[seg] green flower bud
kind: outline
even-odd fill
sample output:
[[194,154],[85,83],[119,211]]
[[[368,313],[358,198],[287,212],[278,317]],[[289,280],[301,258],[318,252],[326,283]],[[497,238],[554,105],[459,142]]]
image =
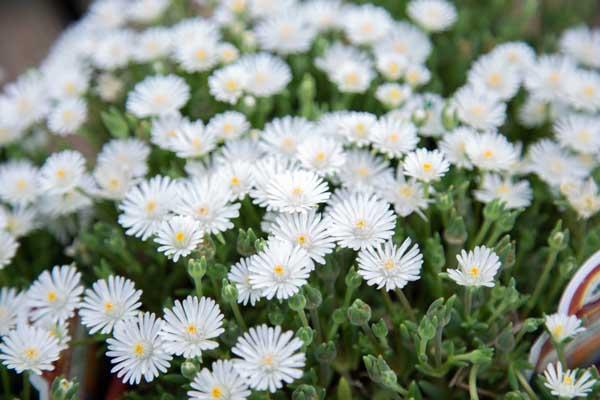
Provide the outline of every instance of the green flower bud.
[[349,269],[349,270],[345,278],[345,282],[347,287],[353,290],[357,288],[361,285],[362,281],[362,277],[358,274],[354,266]]
[[427,112],[425,109],[420,108],[418,109],[417,109],[412,113],[411,120],[415,126],[420,127],[424,125],[427,121],[428,117]]
[[437,330],[437,325],[436,327],[437,317],[435,321],[431,317],[425,316],[420,322],[418,328],[418,334],[421,339],[422,340],[427,342],[434,338]]
[[444,127],[449,131],[453,130],[458,124],[458,117],[456,109],[452,104],[448,103],[443,107],[442,113],[442,122]]
[[308,327],[302,327],[298,329],[296,336],[303,342],[305,346],[309,346],[312,342],[313,341],[314,333],[312,329]]
[[503,232],[507,232],[513,229],[517,218],[521,212],[520,210],[514,210],[512,211],[503,213],[503,214],[496,222],[499,229]]
[[483,348],[475,350],[461,356],[462,359],[466,359],[473,364],[489,364],[493,358],[494,352],[492,348]]
[[195,362],[193,360],[187,359],[181,365],[181,373],[185,378],[189,380],[193,380],[199,371],[199,365]]
[[444,238],[447,243],[454,245],[460,246],[465,243],[468,236],[465,223],[463,217],[459,215],[453,214],[448,224],[448,225],[444,231]]
[[347,319],[347,310],[343,308],[337,308],[332,314],[332,318],[333,322],[339,325],[344,323]]
[[238,292],[237,288],[235,284],[231,284],[227,279],[223,279],[222,282],[222,297],[226,302],[231,303],[235,303],[237,300],[238,296]]
[[320,400],[317,390],[312,386],[304,384],[299,385],[294,391],[292,395],[292,400]]
[[317,289],[307,284],[303,287],[303,291],[306,298],[306,303],[305,307],[310,310],[317,309],[322,303],[322,296],[321,292]]
[[256,249],[255,248],[255,242],[257,238],[253,230],[250,227],[247,232],[242,229],[238,230],[238,235],[236,247],[238,253],[243,256],[249,256],[255,254]]
[[228,270],[227,266],[223,265],[224,264],[216,263],[218,264],[213,264],[208,268],[207,273],[211,278],[217,281],[222,281],[222,280],[227,278]]
[[565,279],[571,277],[576,269],[578,268],[578,265],[575,257],[571,256],[569,257],[568,257],[563,261],[559,264],[559,274],[562,279]]
[[266,247],[266,240],[265,240],[261,238],[255,240],[254,245],[255,249],[257,253],[264,251],[264,250]]
[[388,328],[386,322],[382,319],[381,319],[376,323],[372,324],[371,328],[374,335],[381,340],[385,340],[387,338],[388,332]]
[[205,257],[201,257],[200,259],[190,259],[188,262],[188,273],[192,279],[197,280],[201,280],[205,274],[207,270],[207,262]]
[[341,377],[338,383],[336,392],[337,398],[339,400],[352,400],[352,391],[350,386],[346,378],[342,377]]
[[551,233],[548,239],[548,243],[551,249],[553,249],[557,251],[561,251],[565,249],[568,245],[569,239],[569,233],[568,229],[562,230],[562,220],[559,220],[554,228]]
[[311,74],[305,74],[300,84],[298,94],[299,98],[303,101],[313,101],[315,95],[316,89],[315,79],[313,78]]
[[381,355],[376,358],[372,355],[368,355],[363,357],[363,361],[367,370],[369,376],[371,380],[388,388],[395,388],[397,384],[397,377],[393,370],[389,366],[386,362]]
[[307,301],[306,302],[306,298],[302,293],[298,293],[288,299],[288,305],[292,310],[297,312],[301,311],[305,308]]
[[450,211],[454,206],[454,200],[451,192],[449,191],[447,192],[443,192],[438,195],[436,204],[437,208],[441,211]]
[[371,309],[369,305],[364,302],[360,299],[356,299],[352,305],[348,308],[347,313],[348,318],[351,324],[358,326],[362,326],[368,323],[371,318]]
[[319,344],[315,351],[315,355],[318,361],[325,363],[330,363],[334,361],[336,357],[337,353],[335,344],[332,340],[328,342]]
[[79,384],[69,380],[61,376],[55,378],[51,386],[51,398],[54,400],[74,400],[78,398],[77,394],[79,388]]
[[521,329],[525,332],[530,333],[535,331],[544,323],[544,319],[542,318],[527,318],[523,323]]
[[485,219],[491,221],[497,221],[506,212],[505,203],[500,200],[496,199],[484,205],[483,214]]
[[276,303],[270,302],[269,303],[267,307],[267,316],[269,320],[272,325],[280,325],[283,323],[285,316],[281,309]]

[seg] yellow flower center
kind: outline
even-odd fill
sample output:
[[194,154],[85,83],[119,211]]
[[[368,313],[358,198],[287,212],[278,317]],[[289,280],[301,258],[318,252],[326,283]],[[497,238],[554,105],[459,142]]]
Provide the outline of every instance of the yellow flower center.
[[365,177],[369,176],[369,170],[368,168],[364,166],[361,166],[356,169],[356,173],[361,177]]
[[407,52],[407,47],[405,43],[401,42],[396,42],[393,47],[395,52],[403,54]]
[[395,264],[393,260],[389,259],[384,262],[384,268],[389,271],[395,267]]
[[577,139],[585,144],[589,143],[591,140],[591,136],[592,138],[591,132],[585,129],[582,130],[577,133]]
[[25,349],[24,353],[25,357],[29,360],[33,360],[34,359],[38,356],[39,352],[36,348],[32,347],[29,347]]
[[419,74],[418,72],[413,70],[414,71],[409,71],[406,75],[406,80],[410,83],[414,83],[418,82],[419,78]]
[[206,216],[208,213],[208,208],[203,206],[202,206],[197,209],[197,214],[201,216]]
[[114,308],[114,304],[112,302],[108,301],[104,303],[103,307],[105,312],[107,313],[111,312]]
[[205,61],[207,57],[207,52],[203,49],[197,49],[194,54],[195,58],[199,61]]
[[389,95],[391,100],[394,102],[401,100],[402,96],[402,92],[397,88],[392,88],[390,91]]
[[58,297],[56,292],[54,291],[49,291],[47,294],[47,300],[50,302],[54,302],[56,301]]
[[426,172],[427,172],[431,171],[433,167],[432,163],[428,162],[424,162],[422,165],[423,170]]
[[400,139],[400,135],[396,132],[391,132],[393,133],[389,134],[388,139],[390,142],[395,143]]
[[22,191],[26,189],[27,187],[27,181],[21,178],[16,181],[16,186],[19,191]]
[[239,86],[238,82],[237,81],[233,79],[230,79],[226,81],[225,86],[226,90],[230,91],[234,91],[238,90]]
[[573,385],[573,380],[570,375],[565,375],[563,378],[563,384],[568,385]]
[[502,77],[500,73],[496,72],[494,72],[488,76],[488,83],[490,86],[495,88],[499,87],[502,83]]
[[400,68],[396,62],[391,62],[388,66],[388,71],[390,75],[396,75],[399,71]]
[[263,365],[272,366],[274,362],[273,356],[269,354],[266,354],[262,359],[262,363]]
[[474,116],[478,117],[482,116],[485,112],[485,108],[481,105],[478,104],[471,107],[471,112]]
[[133,352],[136,357],[141,357],[143,356],[145,352],[145,348],[143,344],[139,342],[138,342],[134,345],[133,350]]
[[407,185],[403,185],[399,190],[400,195],[405,196],[403,197],[408,197],[412,196],[414,192],[412,188],[413,187],[411,187]]
[[359,77],[357,73],[355,72],[348,72],[344,77],[344,82],[348,85],[353,86],[358,84],[359,82]]
[[508,185],[504,184],[503,184],[498,187],[497,192],[501,194],[506,194],[510,192],[510,189]]
[[583,88],[583,94],[587,97],[591,97],[595,96],[596,92],[596,91],[595,87],[591,85],[588,85]]
[[230,180],[230,184],[233,186],[237,186],[241,184],[240,180],[237,176],[233,176]]
[[559,83],[561,78],[559,73],[556,71],[552,71],[549,75],[549,81],[553,84],[555,85]]
[[361,229],[361,230],[366,228],[367,224],[366,220],[362,219],[360,219],[356,221],[355,226],[357,229]]
[[356,135],[361,138],[365,137],[367,132],[367,128],[364,123],[360,122],[356,124],[355,129]]
[[63,112],[62,116],[64,121],[66,122],[70,122],[74,119],[75,115],[73,111],[69,110],[67,110]]
[[66,171],[64,169],[60,168],[55,173],[56,177],[59,179],[64,179],[66,176]]
[[221,399],[223,394],[223,393],[220,387],[216,386],[211,389],[211,397],[214,399]]
[[296,242],[297,240],[298,245],[302,246],[306,244],[307,240],[307,237],[304,235],[302,234],[298,236]]
[[295,196],[299,196],[303,194],[303,189],[300,187],[295,187],[294,189],[293,187],[292,194]]
[[114,189],[116,189],[120,187],[120,181],[116,178],[111,178],[108,183],[109,188]]
[[167,132],[167,136],[172,138],[177,137],[177,131],[173,129]]
[[285,137],[281,142],[281,146],[284,150],[289,151],[291,151],[295,149],[296,145],[296,143],[294,139],[290,137]]
[[198,330],[195,324],[189,324],[186,328],[186,332],[191,335],[195,335],[196,334]]
[[154,96],[154,103],[158,105],[162,105],[167,102],[167,98],[166,96],[162,94],[159,94]]
[[232,133],[233,133],[234,129],[234,125],[228,122],[226,124],[225,122],[222,128],[223,133],[227,134],[228,135]]
[[67,94],[72,95],[76,93],[76,85],[72,82],[68,82],[64,85],[64,89]]
[[556,338],[561,337],[564,331],[564,328],[562,324],[559,324],[557,325],[551,329],[551,332],[552,336]]
[[488,159],[493,157],[494,154],[492,150],[488,149],[483,152],[483,157]]
[[471,277],[475,278],[479,277],[480,273],[480,270],[478,266],[472,266],[469,270],[468,272]]
[[147,201],[145,209],[147,213],[151,213],[155,211],[157,207],[157,202],[153,200]]
[[177,242],[181,242],[184,241],[185,237],[185,234],[181,231],[177,231],[175,235],[175,239]]
[[315,156],[315,160],[319,162],[321,162],[325,161],[326,157],[326,156],[325,152],[321,151],[319,151]]
[[280,277],[284,274],[285,270],[282,264],[276,264],[273,269],[274,274]]

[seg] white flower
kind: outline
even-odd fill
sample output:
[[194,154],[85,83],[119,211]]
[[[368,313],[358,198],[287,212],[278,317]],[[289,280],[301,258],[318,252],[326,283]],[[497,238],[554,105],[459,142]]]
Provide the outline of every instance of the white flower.
[[268,156],[254,162],[253,167],[254,183],[254,187],[250,192],[250,197],[252,197],[254,202],[262,207],[267,207],[267,187],[270,183],[273,175],[288,172],[299,170],[297,163],[288,159],[277,156]]
[[341,0],[311,0],[301,3],[303,13],[306,17],[307,21],[311,24],[320,32],[331,30],[338,28],[341,24],[339,16],[342,11],[342,4]]
[[39,121],[46,115],[48,106],[46,91],[46,85],[43,84],[42,77],[38,74],[32,73],[23,75],[14,82],[6,85],[0,98],[0,108],[2,111],[2,119],[5,126],[18,131],[26,130],[34,123]]
[[217,39],[214,34],[207,34],[202,37],[195,38],[195,40],[190,42],[179,42],[175,39],[174,57],[186,72],[198,72],[209,71],[219,62],[218,43]]
[[586,177],[589,173],[588,169],[584,167],[578,159],[560,147],[557,143],[547,139],[544,139],[530,146],[527,157],[531,171],[537,174],[543,180],[552,186],[557,186],[567,181],[573,180],[577,181]]
[[315,128],[313,124],[304,118],[299,117],[286,116],[282,118],[276,118],[266,124],[260,138],[260,146],[265,150],[288,157],[292,157],[296,154],[299,144],[313,133]]
[[98,332],[105,334],[111,333],[114,327],[118,322],[134,318],[137,314],[138,310],[141,305],[140,299],[142,291],[136,289],[133,281],[120,276],[111,275],[106,279],[97,280],[90,289],[86,289],[84,298],[79,313],[82,324],[87,327],[92,335]]
[[246,71],[249,78],[246,88],[247,92],[258,97],[265,97],[274,95],[282,91],[292,79],[291,71],[288,65],[280,58],[268,53],[260,53],[246,55],[239,60],[236,64]]
[[567,86],[568,101],[575,109],[587,112],[594,113],[600,111],[600,76],[597,72],[576,70],[568,79]]
[[80,306],[83,287],[81,284],[81,273],[76,270],[73,266],[65,265],[63,266],[56,266],[50,271],[43,271],[33,283],[27,292],[27,303],[28,307],[32,308],[30,316],[34,323],[56,322],[63,323],[75,315],[75,310]]
[[380,41],[375,45],[375,52],[378,56],[382,54],[395,54],[404,56],[410,62],[419,64],[423,64],[431,52],[432,48],[431,42],[425,33],[413,25],[403,21],[395,23],[390,32]]
[[183,184],[179,188],[179,194],[175,208],[175,211],[179,214],[192,217],[200,223],[200,229],[206,233],[215,234],[226,231],[234,226],[231,220],[239,216],[240,203],[231,203],[232,194],[226,186],[221,184],[218,179],[206,176],[201,178],[195,179]]
[[250,125],[244,114],[234,111],[228,111],[223,113],[214,115],[207,124],[206,129],[207,134],[213,135],[220,140],[232,140],[240,137],[250,129]]
[[371,139],[374,147],[383,153],[391,157],[398,157],[411,151],[414,150],[419,140],[417,136],[417,129],[411,122],[403,122],[395,118],[389,116],[380,118],[375,124],[372,129]]
[[438,180],[448,171],[450,165],[442,153],[438,149],[431,151],[424,148],[419,148],[416,150],[408,154],[403,161],[403,167],[405,175],[413,177],[424,182],[430,182]]
[[309,49],[316,32],[301,13],[296,13],[293,9],[286,12],[270,16],[259,22],[256,27],[255,33],[261,48],[284,55],[305,52]]
[[211,364],[211,369],[203,368],[196,376],[191,384],[192,390],[187,393],[190,399],[211,400],[245,400],[249,397],[251,393],[245,382],[236,371],[234,367],[234,362],[229,360],[217,360]]
[[544,376],[546,381],[544,384],[551,392],[555,396],[568,399],[579,397],[587,397],[597,382],[591,375],[589,371],[586,371],[582,374],[578,374],[576,370],[568,370],[563,371],[563,367],[560,363],[556,363],[556,365],[549,363],[544,372]]
[[162,372],[166,372],[172,358],[166,351],[163,341],[159,334],[164,324],[162,320],[151,313],[146,312],[139,314],[136,318],[120,322],[114,327],[113,337],[107,339],[108,350],[105,354],[111,359],[111,363],[115,364],[111,370],[111,374],[117,372],[117,376],[122,379],[124,383],[139,384],[143,377],[146,382],[150,382]]
[[470,160],[474,166],[480,169],[490,171],[505,171],[510,169],[518,160],[518,154],[514,146],[501,134],[489,132],[469,136],[466,141],[466,152]]
[[571,59],[558,55],[541,55],[538,59],[527,71],[524,77],[524,83],[526,88],[535,96],[540,99],[548,101],[553,101],[558,98],[564,98],[568,82],[575,72],[575,65]]
[[[233,62],[237,60],[240,56],[240,52],[236,46],[230,43],[224,42],[218,44],[219,61],[223,64],[228,64]],[[245,0],[240,0],[243,1]]]
[[403,74],[404,80],[410,87],[415,88],[423,85],[427,83],[431,78],[431,74],[425,65],[420,65],[416,64],[414,65],[408,65],[405,69]]
[[58,66],[54,66],[45,71],[46,83],[49,94],[53,99],[61,100],[72,99],[76,99],[83,95],[87,90],[89,85],[90,75],[88,70],[79,66],[67,66],[62,63]]
[[150,153],[150,146],[144,142],[138,139],[131,138],[129,139],[122,139],[112,140],[104,144],[97,158],[97,164],[116,165],[123,170],[128,172],[134,177],[139,177],[145,175],[148,169],[146,161]]
[[213,133],[205,128],[201,119],[193,122],[184,121],[177,135],[175,136],[170,144],[170,148],[175,151],[178,157],[185,158],[198,158],[212,151],[216,145],[216,138]]
[[304,167],[315,172],[321,176],[330,176],[338,172],[344,165],[346,161],[346,157],[341,143],[331,138],[314,135],[303,141],[297,148],[297,156]]
[[341,16],[341,22],[343,29],[351,43],[359,45],[366,45],[373,44],[385,38],[391,29],[393,24],[393,20],[389,14],[384,8],[375,6],[371,4],[365,4],[358,6],[349,6]]
[[241,96],[247,85],[249,79],[247,72],[237,65],[233,64],[234,65],[229,65],[217,70],[210,76],[208,81],[210,94],[216,98],[217,100],[231,104],[235,104]]
[[186,257],[202,242],[204,232],[200,230],[200,223],[189,216],[175,216],[164,220],[156,233],[155,242],[159,244],[158,251],[163,253],[174,262],[178,261],[180,257]]
[[125,170],[119,164],[98,163],[93,173],[93,176],[98,187],[98,190],[94,193],[99,196],[115,200],[120,200],[124,198],[127,192],[137,181],[130,173]]
[[346,153],[346,162],[343,168],[339,171],[338,176],[343,186],[353,191],[357,191],[370,193],[375,191],[381,184],[392,177],[392,171],[389,167],[389,163],[381,157],[375,156],[370,151],[358,150],[351,150]]
[[[571,207],[573,207],[578,214],[580,218],[588,219],[600,211],[600,193],[598,187],[593,178],[589,178],[588,180],[581,182],[575,182],[573,189],[567,193],[567,198]],[[571,183],[570,181],[566,181],[567,183]]]
[[384,199],[388,201],[393,205],[395,210],[400,216],[405,217],[414,212],[424,218],[423,210],[427,209],[428,205],[428,201],[425,197],[424,189],[422,184],[414,179],[406,179],[400,169],[395,179],[384,181],[380,190]]
[[508,209],[515,209],[528,207],[531,203],[532,197],[532,191],[529,182],[525,180],[515,182],[509,177],[502,177],[496,174],[485,174],[482,179],[481,184],[479,189],[474,191],[475,198],[480,201],[486,203],[490,202],[496,199],[503,201]]
[[267,204],[269,208],[282,212],[288,213],[305,212],[317,207],[328,200],[330,195],[327,183],[314,172],[301,170],[299,171],[290,171],[274,175],[269,183],[266,187]]
[[408,61],[405,55],[401,54],[387,52],[388,51],[383,51],[376,53],[376,66],[378,71],[388,80],[396,81],[403,77],[408,64]]
[[476,135],[476,133],[473,129],[466,127],[458,127],[444,136],[438,145],[440,150],[444,153],[449,162],[455,166],[467,169],[471,169],[473,166],[469,159],[466,151],[468,142],[470,142],[472,137]]
[[219,166],[214,179],[221,185],[225,185],[230,191],[232,196],[232,200],[242,200],[250,190],[254,182],[254,177],[252,171],[252,164],[245,161],[235,161]]
[[531,46],[526,43],[521,41],[522,42],[506,42],[498,45],[488,54],[500,64],[509,66],[516,69],[519,75],[523,77],[526,71],[534,64],[536,56],[534,51]]
[[49,334],[48,330],[24,324],[19,324],[16,329],[11,331],[5,336],[0,344],[0,359],[7,368],[13,369],[19,374],[25,371],[31,371],[37,375],[41,375],[43,371],[50,371],[54,369],[53,363],[59,358],[60,347],[56,338]]
[[173,193],[175,187],[170,178],[158,175],[149,180],[145,180],[128,191],[124,199],[119,205],[119,209],[121,213],[118,218],[119,224],[127,229],[126,234],[146,240],[158,230],[161,224],[171,210],[174,202]]
[[101,99],[107,102],[112,102],[116,101],[119,97],[123,88],[124,84],[122,80],[110,73],[103,73],[98,76],[97,82],[96,89]]
[[411,248],[411,241],[408,237],[398,248],[392,241],[387,241],[383,245],[372,248],[367,248],[360,251],[357,258],[358,267],[358,274],[362,276],[370,286],[377,286],[377,289],[385,288],[386,291],[401,289],[410,281],[417,281],[420,277],[420,273],[423,262],[423,257],[416,242]]
[[95,36],[94,51],[90,53],[94,65],[100,69],[110,71],[126,66],[131,59],[134,46],[134,36],[131,31],[123,30],[112,30],[100,35]]
[[376,99],[382,103],[389,108],[396,108],[402,105],[409,97],[412,93],[411,87],[407,85],[402,85],[395,83],[387,83],[379,86],[376,91],[375,95]]
[[15,237],[11,234],[0,229],[0,270],[9,265],[16,253],[20,243],[16,241]]
[[22,237],[26,235],[38,226],[39,220],[38,210],[33,207],[23,207],[19,206],[11,210],[0,210],[0,214],[4,214],[4,221],[5,219],[4,229],[16,238]]
[[82,182],[85,172],[85,160],[79,151],[65,150],[61,152],[55,153],[48,157],[40,170],[39,181],[41,188],[51,194],[63,194],[76,188]]
[[147,23],[151,22],[162,15],[165,10],[169,7],[170,3],[168,0],[134,0],[128,5],[127,14],[131,20],[140,23]]
[[475,249],[468,252],[462,250],[460,255],[456,256],[459,265],[459,269],[447,269],[449,277],[459,285],[463,286],[476,287],[482,286],[491,287],[495,286],[494,279],[501,265],[499,258],[493,250],[484,246],[477,246]]
[[488,91],[471,86],[465,86],[456,92],[453,98],[453,102],[456,109],[458,118],[466,124],[480,130],[488,130],[496,128],[500,126],[504,123],[506,116],[506,105],[499,101],[497,97]]
[[170,51],[173,43],[171,31],[162,27],[154,27],[146,30],[137,35],[137,44],[133,51],[134,58],[141,62],[148,62],[165,57]]
[[232,351],[239,358],[234,360],[234,367],[241,376],[246,379],[248,385],[255,390],[267,390],[273,393],[282,387],[284,382],[291,383],[302,376],[305,363],[305,354],[299,351],[302,346],[301,339],[295,338],[292,331],[282,332],[281,326],[271,327],[263,325],[250,328],[248,332],[239,338]]
[[53,132],[60,136],[64,136],[76,133],[77,130],[85,123],[87,116],[87,107],[85,102],[80,99],[68,99],[61,102],[51,111],[48,117],[48,128]]
[[0,199],[12,205],[27,205],[34,202],[40,194],[39,179],[39,170],[27,160],[14,160],[0,165]]
[[0,290],[0,337],[7,335],[15,326],[21,317],[25,307],[26,306],[24,293],[19,293],[15,288],[3,287]]
[[188,119],[178,114],[167,114],[154,119],[153,118],[151,129],[151,139],[152,143],[166,150],[173,151],[173,144],[181,134],[181,131],[186,123],[190,123]]
[[306,213],[286,214],[279,214],[274,222],[271,233],[278,239],[285,240],[292,245],[296,245],[302,247],[315,262],[321,264],[325,264],[325,260],[324,256],[332,252],[335,246],[334,241],[328,234],[326,222],[320,217],[322,216],[314,211],[310,211]]
[[202,351],[211,350],[218,347],[218,343],[212,339],[216,338],[224,332],[222,325],[224,317],[215,301],[212,298],[189,296],[182,301],[176,300],[172,309],[164,308],[164,324],[159,334],[163,338],[165,350],[170,354],[190,358],[201,356]]
[[337,122],[337,133],[343,137],[349,142],[361,146],[369,145],[371,139],[372,131],[377,121],[376,115],[366,112],[360,112],[352,111],[339,114]]
[[574,337],[581,332],[585,331],[585,327],[582,327],[582,321],[577,316],[557,313],[555,314],[545,316],[545,324],[547,329],[550,333],[555,341],[559,343],[567,339]]
[[371,81],[374,77],[374,72],[372,69],[372,62],[368,54],[353,47],[344,45],[340,43],[335,43],[325,51],[323,55],[315,59],[315,65],[326,73],[329,79],[337,85],[339,90],[343,92],[363,92],[368,88]]
[[307,252],[302,248],[298,246],[294,246],[286,241],[274,240],[270,240],[267,245],[264,251],[258,253],[250,259],[249,269],[250,273],[250,283],[253,288],[262,290],[262,295],[269,300],[275,297],[279,300],[287,299],[299,291],[300,287],[306,284],[310,272],[314,269],[314,265],[311,260]]
[[389,204],[372,195],[361,193],[355,193],[343,199],[332,206],[327,217],[328,234],[337,241],[340,246],[357,250],[375,246],[391,238],[395,229],[396,216],[390,208]]
[[249,265],[252,263],[251,258],[242,258],[239,262],[233,265],[228,275],[228,279],[235,284],[238,292],[238,297],[237,302],[245,305],[250,303],[253,307],[262,296],[262,289],[257,289],[250,284],[250,276]]
[[126,105],[127,111],[139,117],[158,116],[175,113],[187,103],[190,97],[190,90],[185,80],[178,76],[174,75],[167,75],[165,76],[149,76],[135,86],[128,96]]
[[557,139],[562,146],[567,147],[584,154],[597,154],[600,150],[600,118],[576,114],[569,114],[557,120],[554,126]]
[[596,29],[592,30],[584,25],[568,29],[561,35],[560,44],[561,51],[571,56],[584,65],[597,68],[600,67],[600,30]]
[[444,31],[454,24],[457,18],[457,13],[453,4],[444,0],[411,0],[407,6],[407,13],[409,17],[426,30],[432,32],[437,32]]
[[495,95],[501,100],[507,100],[515,96],[520,86],[520,76],[516,68],[500,61],[497,56],[487,55],[482,57],[474,63],[468,73],[468,82],[472,85]]

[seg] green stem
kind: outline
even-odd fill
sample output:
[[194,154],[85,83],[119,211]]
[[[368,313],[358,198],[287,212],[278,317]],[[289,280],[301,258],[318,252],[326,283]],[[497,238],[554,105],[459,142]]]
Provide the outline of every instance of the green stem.
[[490,248],[494,247],[494,246],[504,231],[495,224],[491,234],[489,238],[486,243],[486,246],[490,247]]
[[404,307],[408,314],[410,319],[414,321],[416,321],[416,315],[414,311],[404,293],[401,289],[397,288],[395,291],[403,307]]
[[30,397],[31,387],[29,377],[30,376],[29,372],[23,372],[22,376],[23,380],[23,400],[29,400],[31,396]]
[[562,364],[563,368],[564,369],[568,368],[567,362],[564,350],[564,344],[558,342],[553,339],[552,342],[555,348],[559,362]]
[[487,219],[484,219],[484,221],[479,230],[475,238],[470,244],[471,248],[476,246],[482,242],[489,229],[491,226],[491,221]]
[[317,336],[317,340],[318,342],[322,342],[323,335],[319,318],[318,313],[316,309],[310,309],[309,312],[311,319],[312,324],[314,327],[316,331]]
[[[347,287],[345,292],[344,301],[342,306],[345,310],[346,309],[348,308],[352,299],[352,296],[354,289],[348,286]],[[328,340],[334,339],[333,338],[339,329],[339,325],[338,323],[334,321],[329,331],[327,336]]]
[[395,311],[393,303],[389,295],[389,294],[385,288],[382,288],[381,290],[383,297],[385,305],[390,316],[393,316]]
[[10,381],[10,378],[8,373],[8,369],[4,366],[2,366],[1,369],[2,382],[4,394],[7,399],[12,397]]
[[196,295],[199,299],[200,298],[203,296],[202,284],[202,282],[201,278],[194,278],[194,282]]
[[302,309],[297,312],[299,316],[304,327],[310,329],[310,325],[306,316],[304,309]]
[[378,355],[382,355],[386,352],[385,351],[379,340],[377,338],[373,333],[371,329],[368,325],[369,324],[365,324],[361,326],[361,327],[367,336],[371,341],[373,344]]
[[247,331],[247,327],[244,319],[241,313],[238,305],[237,302],[233,301],[230,304],[236,320],[239,326],[243,331]]
[[522,374],[521,372],[517,372],[517,378],[521,384],[531,400],[537,400],[538,398],[537,396],[529,384],[526,379]]
[[470,399],[473,400],[478,400],[477,383],[477,375],[479,366],[476,364],[471,367],[471,369],[469,375],[469,389]]
[[473,288],[471,287],[466,287],[465,290],[465,303],[464,301],[465,310],[464,308],[465,314],[465,318],[469,318],[472,308]]
[[440,327],[438,327],[436,333],[434,345],[435,345],[435,363],[437,368],[441,367],[442,361],[442,339],[443,329]]
[[545,287],[550,274],[550,272],[555,263],[559,250],[557,249],[550,248],[550,253],[549,253],[540,278],[537,282],[536,286],[532,295],[527,304],[525,311],[525,315],[528,315],[532,311],[536,304],[540,295]]

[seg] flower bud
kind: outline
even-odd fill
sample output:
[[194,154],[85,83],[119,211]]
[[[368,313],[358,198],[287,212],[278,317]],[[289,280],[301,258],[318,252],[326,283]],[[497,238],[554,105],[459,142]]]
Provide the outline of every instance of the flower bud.
[[222,297],[226,302],[230,303],[234,303],[237,301],[238,295],[238,291],[236,285],[230,283],[227,279],[223,279],[222,282]]
[[332,340],[328,342],[319,344],[315,351],[315,355],[318,361],[325,363],[330,363],[334,361],[336,357],[337,353],[335,344]]
[[79,384],[69,380],[61,376],[55,378],[52,384],[51,389],[51,398],[54,400],[74,400],[78,398],[77,394],[79,386]]
[[388,328],[386,322],[382,319],[381,319],[376,323],[372,324],[371,328],[373,333],[377,338],[381,340],[385,340],[388,334]]
[[505,206],[503,202],[497,199],[496,199],[484,205],[483,214],[485,219],[492,222],[498,220],[505,212]]
[[337,308],[332,314],[332,319],[334,323],[339,324],[343,324],[347,319],[347,310],[343,308]]
[[288,306],[294,311],[298,312],[302,311],[305,307],[307,302],[305,297],[302,293],[298,293],[288,299]]
[[212,260],[216,253],[216,247],[214,242],[209,235],[205,235],[203,240],[197,248],[196,253],[200,256],[204,256],[208,260]]
[[443,192],[438,195],[436,204],[438,209],[441,211],[449,211],[453,208],[454,204],[454,200],[452,195],[451,192]]
[[188,263],[188,273],[196,282],[196,280],[200,281],[206,273],[207,269],[207,262],[205,257],[201,257],[200,259],[190,259]]
[[322,296],[321,292],[317,289],[307,284],[303,287],[303,291],[306,298],[306,303],[305,307],[310,310],[317,309],[321,305],[322,301]]
[[318,394],[316,389],[312,386],[304,384],[299,385],[294,391],[292,395],[292,400],[320,400],[320,396]]
[[199,365],[195,362],[193,360],[187,359],[181,365],[181,373],[186,379],[190,380],[190,381],[194,379],[197,374],[199,370]]
[[283,323],[285,316],[281,310],[281,309],[276,303],[270,302],[267,307],[267,316],[269,320],[272,325],[280,325]]
[[362,281],[362,277],[358,274],[354,266],[349,269],[349,270],[345,278],[345,282],[347,287],[353,290],[357,288],[361,285]]
[[428,238],[425,243],[424,252],[424,257],[425,259],[435,272],[440,272],[444,266],[446,262],[445,257],[445,251],[438,234],[437,234],[432,238]]
[[336,392],[338,400],[352,400],[352,391],[350,386],[347,380],[342,376],[339,381],[338,384]]
[[356,299],[352,305],[348,308],[347,313],[348,318],[351,324],[358,326],[362,326],[368,323],[371,318],[371,309],[369,305],[364,302],[360,299]]
[[428,117],[427,112],[425,109],[420,108],[418,109],[417,109],[412,113],[411,120],[415,126],[419,127],[423,126],[426,122]]
[[460,246],[464,244],[468,236],[465,223],[463,217],[454,213],[448,223],[448,225],[444,231],[444,238],[446,242],[453,245]]
[[441,117],[443,125],[448,131],[455,129],[458,124],[458,117],[457,113],[456,108],[453,104],[447,103],[444,107],[442,111],[442,115]]
[[303,342],[305,346],[309,346],[312,342],[313,341],[314,333],[312,329],[308,327],[302,327],[298,329],[296,336]]
[[556,251],[561,251],[565,249],[568,245],[569,239],[569,233],[568,229],[562,230],[562,222],[563,221],[559,220],[549,236],[548,241],[550,248]]

